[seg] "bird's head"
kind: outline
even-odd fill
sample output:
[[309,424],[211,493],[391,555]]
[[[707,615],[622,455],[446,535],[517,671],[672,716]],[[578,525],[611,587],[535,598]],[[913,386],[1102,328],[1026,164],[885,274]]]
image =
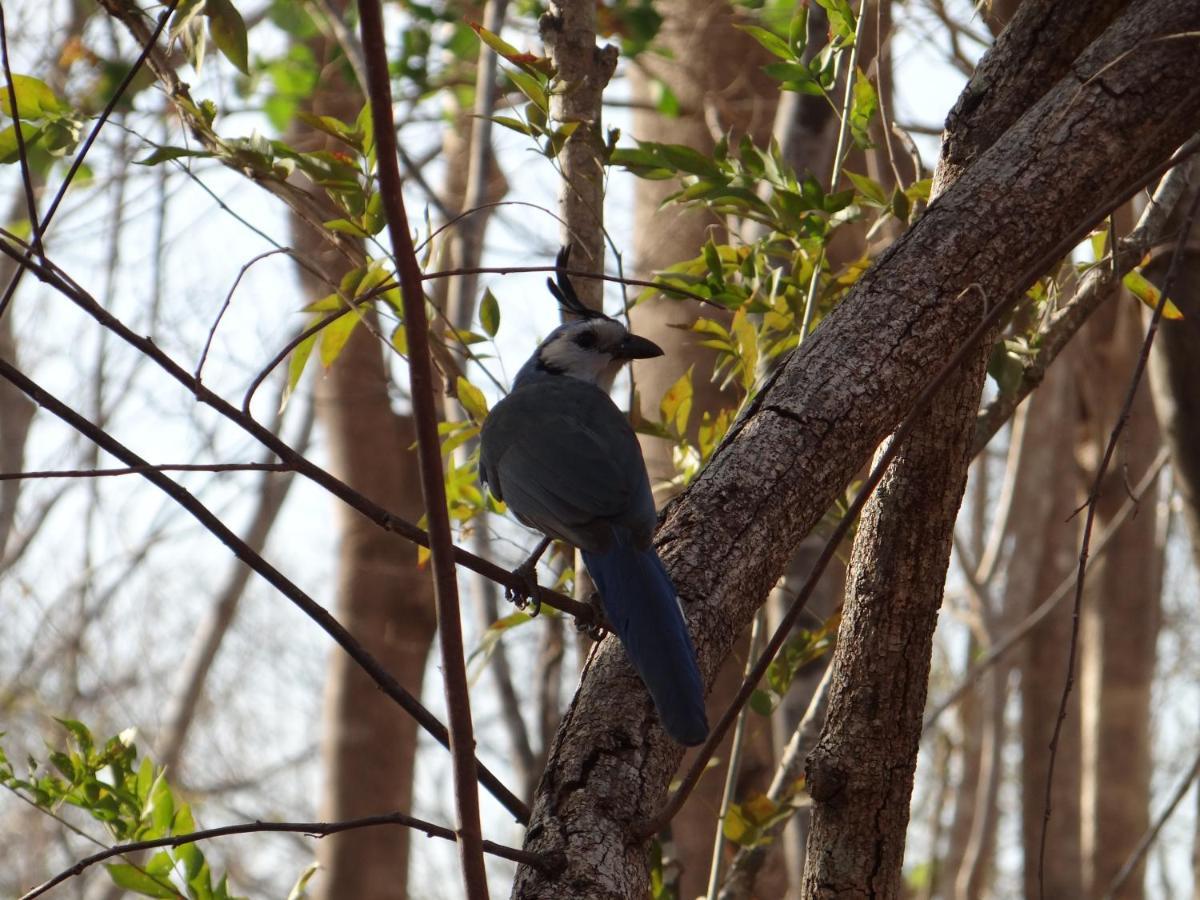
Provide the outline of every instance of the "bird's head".
[[596,385],[605,391],[609,390],[622,365],[631,360],[661,356],[663,352],[659,346],[647,339],[631,333],[619,321],[605,317],[594,317],[564,324],[555,329],[539,346],[533,361],[536,371],[573,377]]
[[650,340],[631,333],[622,323],[584,305],[579,299],[565,271],[569,257],[569,247],[560,251],[557,261],[557,282],[548,279],[546,283],[566,314],[575,318],[556,328],[540,345],[529,363],[533,371],[572,377],[594,384],[606,392],[611,389],[614,378],[624,364],[634,359],[650,358],[663,355],[662,349]]

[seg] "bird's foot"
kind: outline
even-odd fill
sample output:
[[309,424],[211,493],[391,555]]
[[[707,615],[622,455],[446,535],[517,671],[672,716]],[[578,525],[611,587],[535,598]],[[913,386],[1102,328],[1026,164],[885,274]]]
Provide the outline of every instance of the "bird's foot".
[[581,619],[576,619],[576,627],[578,631],[585,634],[597,642],[602,639],[607,630],[611,630],[606,615],[599,592],[594,591],[588,596],[587,605],[591,608],[592,614],[590,621],[585,621]]
[[536,575],[537,557],[532,557],[513,570],[512,574],[522,582],[522,588],[508,586],[505,591],[506,599],[513,603],[520,609],[532,617],[536,617],[540,613],[541,603],[539,596],[539,587]]

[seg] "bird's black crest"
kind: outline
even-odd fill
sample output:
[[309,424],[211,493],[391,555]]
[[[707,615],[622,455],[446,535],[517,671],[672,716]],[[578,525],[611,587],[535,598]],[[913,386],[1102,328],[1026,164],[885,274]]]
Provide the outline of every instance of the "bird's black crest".
[[569,267],[571,247],[568,245],[561,248],[556,258],[556,280],[547,279],[547,285],[551,293],[556,299],[563,310],[568,313],[584,319],[605,319],[610,318],[601,312],[588,307],[580,300],[565,270]]

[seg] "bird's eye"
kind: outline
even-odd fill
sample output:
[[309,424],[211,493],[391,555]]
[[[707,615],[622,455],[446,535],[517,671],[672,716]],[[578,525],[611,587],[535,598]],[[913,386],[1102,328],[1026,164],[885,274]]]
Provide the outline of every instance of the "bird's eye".
[[575,336],[574,341],[580,348],[589,349],[595,347],[597,339],[596,333],[590,329],[585,329]]

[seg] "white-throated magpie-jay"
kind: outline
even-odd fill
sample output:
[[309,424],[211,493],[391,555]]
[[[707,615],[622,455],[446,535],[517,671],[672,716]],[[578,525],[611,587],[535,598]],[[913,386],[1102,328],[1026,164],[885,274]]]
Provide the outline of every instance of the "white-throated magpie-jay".
[[620,322],[583,306],[564,271],[570,250],[560,252],[558,284],[548,279],[549,288],[567,313],[579,317],[553,330],[517,374],[512,391],[491,410],[481,430],[480,479],[527,525],[578,547],[600,594],[607,617],[651,695],[668,735],[683,745],[699,745],[708,734],[703,683],[675,589],[651,542],[658,521],[645,465],[633,428],[607,394],[618,371],[629,360],[663,355],[657,344],[629,332]]

